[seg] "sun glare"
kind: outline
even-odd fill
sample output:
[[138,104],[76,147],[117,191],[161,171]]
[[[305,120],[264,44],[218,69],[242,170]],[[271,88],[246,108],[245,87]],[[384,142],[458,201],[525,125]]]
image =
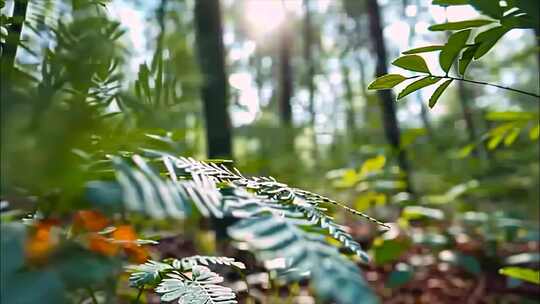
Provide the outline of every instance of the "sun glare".
[[303,4],[302,0],[245,0],[244,15],[254,34],[261,34],[263,35],[271,32],[275,30],[286,21],[287,13],[292,13],[299,16],[303,11]]
[[272,31],[281,25],[285,19],[285,8],[280,1],[252,0],[247,0],[245,6],[245,15],[246,19],[253,28],[255,32],[264,34]]

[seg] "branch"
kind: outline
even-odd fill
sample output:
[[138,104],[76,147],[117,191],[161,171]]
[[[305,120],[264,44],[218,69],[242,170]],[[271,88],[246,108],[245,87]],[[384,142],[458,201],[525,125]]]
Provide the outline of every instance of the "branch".
[[479,81],[472,80],[470,79],[460,78],[449,76],[441,76],[433,75],[433,77],[445,79],[449,79],[470,83],[482,85],[495,87],[497,88],[515,92],[530,96],[535,97],[540,99],[540,95],[534,93],[521,90],[496,84]]

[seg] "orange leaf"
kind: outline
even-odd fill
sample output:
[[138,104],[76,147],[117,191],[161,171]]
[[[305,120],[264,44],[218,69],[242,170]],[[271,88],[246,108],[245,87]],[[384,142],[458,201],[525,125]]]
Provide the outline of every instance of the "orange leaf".
[[111,242],[104,237],[100,235],[96,234],[92,234],[89,238],[89,248],[93,251],[102,254],[106,256],[113,256],[117,254],[118,250],[118,245],[115,244]]
[[25,251],[26,257],[31,260],[41,260],[47,257],[52,250],[56,245],[57,241],[52,237],[51,230],[54,226],[59,225],[59,222],[55,220],[44,220],[37,223],[35,232],[26,242]]
[[141,246],[128,246],[124,248],[125,252],[128,256],[131,262],[140,264],[146,262],[149,258],[149,254],[146,248]]
[[121,225],[123,226],[118,226],[116,230],[112,232],[112,238],[117,241],[135,241],[137,240],[137,236],[132,226],[128,225]]
[[109,221],[101,212],[92,210],[82,210],[77,212],[74,218],[74,228],[77,230],[84,227],[87,231],[96,232],[102,230],[109,225]]

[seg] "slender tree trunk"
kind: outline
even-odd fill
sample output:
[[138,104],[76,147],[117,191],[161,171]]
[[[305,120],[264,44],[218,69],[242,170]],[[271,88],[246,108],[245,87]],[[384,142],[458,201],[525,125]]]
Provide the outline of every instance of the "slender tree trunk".
[[[534,29],[535,38],[537,47],[539,47],[540,49],[540,25],[535,28]],[[540,51],[537,51],[537,58],[538,70],[540,74]]]
[[356,144],[357,140],[356,113],[354,106],[354,94],[352,86],[350,79],[350,73],[349,69],[342,60],[341,70],[342,68],[342,74],[345,90],[345,99],[347,103],[347,110],[346,115],[347,119],[347,132],[352,142]]
[[[383,123],[387,140],[392,147],[397,153],[398,159],[398,163],[402,171],[406,174],[408,191],[413,193],[409,177],[410,171],[408,162],[405,151],[400,146],[400,131],[396,117],[395,100],[391,90],[381,90],[377,92],[381,103]],[[376,66],[376,77],[388,74],[386,49],[383,36],[381,15],[379,6],[376,0],[367,0],[367,10],[369,17],[371,39],[373,43],[377,59]]]
[[255,78],[255,82],[257,89],[257,93],[261,107],[264,102],[263,97],[262,90],[263,92],[263,77],[264,77],[262,69],[262,61],[261,57],[258,52],[258,50],[256,50],[254,55],[252,59],[255,67],[256,73]]
[[225,54],[222,35],[223,34],[220,1],[197,0],[195,3],[195,19],[196,37],[198,57],[201,71],[204,81],[201,92],[206,123],[207,153],[209,158],[214,158],[223,157],[232,158],[231,129],[231,125],[228,110],[228,90],[225,67]]
[[427,135],[430,141],[434,143],[434,138],[435,140],[433,129],[429,115],[428,110],[425,104],[419,96],[418,95],[417,100],[420,106],[420,115],[422,122],[423,125]]
[[464,120],[465,120],[469,141],[473,143],[477,141],[477,135],[476,126],[474,122],[472,111],[471,107],[467,101],[469,97],[467,93],[466,89],[462,82],[458,82],[458,92],[460,104]]
[[309,97],[308,98],[309,102],[310,124],[311,130],[312,128],[313,155],[315,159],[318,157],[318,152],[316,135],[315,130],[315,121],[316,117],[314,97],[315,91],[314,79],[315,70],[313,62],[312,53],[312,47],[313,45],[311,11],[309,4],[311,0],[304,0],[305,13],[304,26],[304,58],[307,68],[306,79],[308,90]]
[[284,126],[288,127],[292,126],[292,113],[291,100],[293,92],[293,84],[292,69],[290,61],[292,45],[292,39],[289,26],[287,23],[283,23],[280,31],[279,52],[279,98],[278,96],[280,118]]
[[14,3],[13,13],[12,17],[13,23],[8,28],[8,35],[5,42],[2,46],[1,67],[2,81],[2,91],[4,91],[4,87],[10,79],[14,69],[16,55],[19,43],[20,43],[23,24],[26,19],[26,15],[28,4],[28,0],[16,0]]

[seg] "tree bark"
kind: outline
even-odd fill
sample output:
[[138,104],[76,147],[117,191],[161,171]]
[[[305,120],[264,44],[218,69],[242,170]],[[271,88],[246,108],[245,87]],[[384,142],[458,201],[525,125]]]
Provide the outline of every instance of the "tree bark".
[[[381,103],[382,116],[385,134],[388,142],[397,153],[398,161],[398,165],[405,174],[407,179],[407,188],[408,192],[413,193],[409,177],[410,171],[406,153],[400,146],[400,131],[396,117],[395,102],[395,98],[390,90],[378,90],[378,95]],[[383,36],[382,24],[380,8],[376,0],[367,0],[367,10],[369,18],[370,30],[370,34],[374,49],[377,58],[376,63],[376,77],[384,75],[388,73],[386,48]]]
[[316,118],[315,103],[314,99],[315,95],[315,87],[314,83],[315,67],[313,61],[312,55],[313,43],[313,39],[312,34],[313,34],[311,10],[309,4],[311,0],[304,0],[305,15],[304,24],[304,58],[307,69],[306,74],[306,82],[308,89],[308,100],[310,119],[310,125],[312,133],[313,153],[314,160],[318,158],[318,152],[317,137],[315,131]]
[[304,36],[304,57],[307,69],[306,77],[306,81],[308,89],[309,97],[309,110],[311,121],[311,126],[313,127],[315,123],[315,118],[314,95],[315,92],[314,79],[313,79],[315,72],[312,56],[312,47],[313,43],[312,30],[311,11],[309,5],[310,0],[304,0],[305,13]]
[[[535,28],[534,29],[535,38],[537,47],[540,47],[540,25]],[[537,57],[538,71],[540,74],[540,51],[537,51]]]
[[347,132],[352,142],[356,143],[358,138],[357,134],[356,121],[356,112],[354,106],[354,93],[350,79],[350,73],[349,69],[343,61],[341,65],[342,74],[345,90],[345,99],[347,103],[346,122],[347,120]]
[[292,114],[291,99],[293,92],[293,84],[292,69],[290,61],[292,45],[292,41],[291,37],[290,28],[287,23],[283,23],[280,31],[279,52],[279,108],[280,118],[283,125],[287,127],[292,126]]
[[225,67],[225,54],[223,40],[223,35],[221,11],[219,1],[207,0],[197,0],[195,3],[195,20],[196,38],[198,57],[203,80],[201,92],[204,114],[206,122],[207,154],[209,158],[217,158],[221,157],[232,158],[231,129],[231,124],[228,109],[228,88]]
[[[26,19],[26,15],[28,4],[28,0],[18,0],[14,1],[14,5],[12,19],[12,23],[8,29],[8,35],[5,42],[2,46],[1,66],[2,82],[2,87],[6,85],[10,78],[14,69],[15,60],[18,47],[20,42],[23,24]],[[2,91],[4,91],[3,87]]]

